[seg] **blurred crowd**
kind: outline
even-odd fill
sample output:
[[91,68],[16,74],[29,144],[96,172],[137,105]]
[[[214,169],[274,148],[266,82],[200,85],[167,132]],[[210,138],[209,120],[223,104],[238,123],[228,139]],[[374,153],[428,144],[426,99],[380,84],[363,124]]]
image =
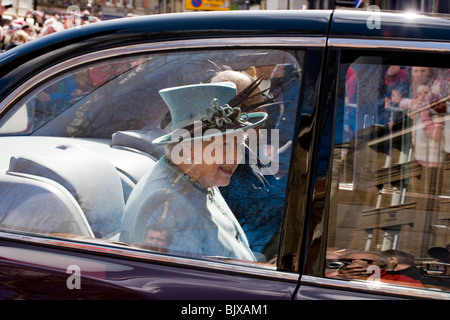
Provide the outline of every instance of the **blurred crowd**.
[[[1,22],[0,31],[0,35],[1,53],[29,41],[53,33],[76,26],[93,23],[101,21],[98,17],[94,16],[87,10],[85,10],[79,14],[61,14],[57,13],[53,14],[49,14],[38,10],[29,10],[24,17],[19,17],[9,13],[13,10],[6,11],[7,9],[2,5],[0,8],[0,18]],[[12,19],[5,19],[6,15]]]

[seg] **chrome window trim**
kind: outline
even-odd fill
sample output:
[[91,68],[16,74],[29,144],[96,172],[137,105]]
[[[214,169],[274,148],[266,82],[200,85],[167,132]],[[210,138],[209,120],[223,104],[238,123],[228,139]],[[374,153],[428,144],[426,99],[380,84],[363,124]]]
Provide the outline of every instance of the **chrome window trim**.
[[[152,262],[168,264],[178,267],[200,268],[204,270],[213,272],[216,271],[228,273],[232,273],[237,276],[244,275],[262,278],[266,280],[276,280],[288,282],[297,283],[299,279],[298,274],[281,271],[277,271],[275,267],[243,265],[234,263],[200,259],[186,257],[172,256],[167,254],[148,251],[127,245],[100,239],[88,239],[84,240],[72,239],[61,239],[46,237],[41,237],[37,235],[19,234],[7,232],[0,230],[0,239],[20,241],[30,245],[41,245],[50,246],[56,249],[69,249],[79,250],[88,254],[96,253],[107,254],[111,256],[118,256],[124,258],[137,259],[143,262]],[[103,244],[98,242],[104,241]]]
[[384,49],[407,50],[425,51],[434,52],[445,52],[450,51],[450,43],[446,42],[419,41],[393,40],[369,39],[362,39],[340,38],[329,38],[327,43],[329,47],[338,48],[365,49]]
[[376,282],[377,286],[369,286],[370,282],[361,280],[351,280],[327,278],[313,276],[303,275],[300,280],[300,292],[302,285],[320,287],[324,287],[330,289],[339,290],[364,292],[366,294],[372,294],[397,296],[399,297],[413,299],[429,299],[450,300],[450,292],[436,290],[428,288],[417,288],[402,286],[398,286],[381,282]]
[[108,58],[133,54],[148,53],[161,50],[194,49],[223,48],[242,48],[256,46],[276,48],[324,47],[326,46],[326,39],[322,37],[244,37],[242,38],[224,38],[204,39],[182,40],[166,41],[133,45],[125,46],[103,50],[78,56],[64,61],[55,65],[32,77],[17,88],[0,103],[0,114],[10,105],[16,102],[16,97],[21,96],[32,88],[56,74],[72,68],[96,61]]

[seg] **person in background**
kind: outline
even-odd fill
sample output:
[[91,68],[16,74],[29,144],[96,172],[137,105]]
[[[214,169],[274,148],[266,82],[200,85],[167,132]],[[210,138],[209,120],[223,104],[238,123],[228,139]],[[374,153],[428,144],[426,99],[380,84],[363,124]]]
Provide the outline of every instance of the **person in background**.
[[344,264],[340,267],[335,277],[347,279],[371,280],[369,279],[378,280],[373,277],[377,277],[376,269],[378,270],[379,281],[384,282],[393,283],[417,287],[423,287],[423,285],[420,281],[403,274],[391,274],[386,271],[390,265],[389,259],[382,253],[371,251],[351,251],[340,256],[339,261]]
[[25,31],[21,30],[17,30],[12,34],[11,39],[11,41],[6,48],[5,51],[9,50],[15,47],[25,43],[29,41],[28,36],[28,35]]
[[145,248],[161,252],[167,252],[167,248],[169,247],[172,242],[173,238],[173,231],[163,225],[159,224],[152,224],[147,230],[143,240],[142,246]]
[[382,252],[382,254],[386,256],[389,260],[389,264],[385,271],[389,274],[400,274],[408,276],[414,279],[420,280],[420,274],[418,270],[415,266],[415,260],[414,256],[406,252],[398,250],[391,249]]

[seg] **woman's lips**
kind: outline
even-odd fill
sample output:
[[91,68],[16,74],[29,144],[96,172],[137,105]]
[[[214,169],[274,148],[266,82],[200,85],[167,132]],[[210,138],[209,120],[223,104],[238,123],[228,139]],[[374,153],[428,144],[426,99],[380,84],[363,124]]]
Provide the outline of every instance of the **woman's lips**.
[[221,171],[228,175],[232,175],[234,171],[234,168],[220,167],[219,167]]

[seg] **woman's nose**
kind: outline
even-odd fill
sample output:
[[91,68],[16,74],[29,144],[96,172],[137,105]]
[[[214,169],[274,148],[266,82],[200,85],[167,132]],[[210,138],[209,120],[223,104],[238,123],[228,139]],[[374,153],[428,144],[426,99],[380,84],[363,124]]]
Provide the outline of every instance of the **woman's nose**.
[[242,158],[242,151],[240,146],[238,145],[234,145],[233,148],[226,148],[226,155],[225,153],[226,163],[229,164],[236,164],[240,162]]

